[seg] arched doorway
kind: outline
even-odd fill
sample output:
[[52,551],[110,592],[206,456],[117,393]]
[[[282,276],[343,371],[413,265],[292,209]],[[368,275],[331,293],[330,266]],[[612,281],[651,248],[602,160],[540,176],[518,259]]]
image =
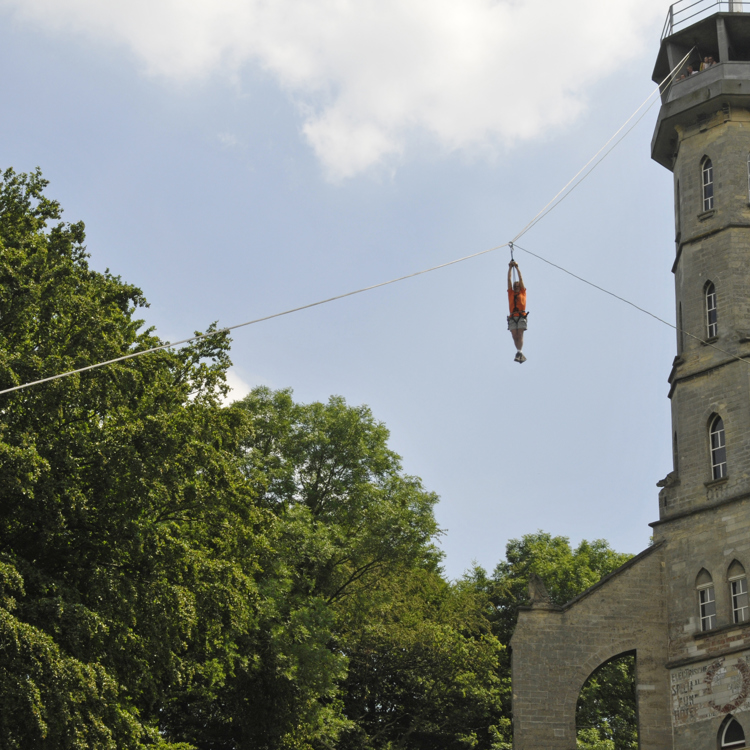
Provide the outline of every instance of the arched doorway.
[[632,650],[618,655],[600,665],[586,680],[579,695],[576,708],[576,721],[577,743],[579,750],[638,750],[638,735],[635,686],[636,653]]

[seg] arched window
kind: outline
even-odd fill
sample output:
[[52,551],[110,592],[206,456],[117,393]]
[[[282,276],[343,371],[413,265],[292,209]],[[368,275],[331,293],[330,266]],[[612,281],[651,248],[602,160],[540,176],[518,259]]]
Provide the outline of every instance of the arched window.
[[718,415],[710,422],[710,438],[711,456],[712,476],[714,480],[721,479],[727,476],[727,467],[726,446],[724,426],[722,418]]
[[707,332],[707,337],[712,338],[718,336],[718,321],[717,298],[715,285],[710,281],[705,284],[704,290]]
[[711,158],[705,157],[701,165],[702,177],[702,185],[703,211],[707,211],[714,208],[714,191],[713,168]]
[[700,621],[701,621],[701,631],[707,631],[716,627],[716,609],[714,588],[712,578],[708,572],[704,567],[699,573],[696,580],[696,588],[698,592]]
[[735,559],[728,569],[727,577],[729,582],[733,616],[733,622],[738,623],[747,622],[750,618],[750,614],[748,598],[747,579],[744,567]]
[[742,727],[736,719],[730,715],[725,720],[722,724],[719,731],[719,748],[740,748],[745,747],[745,736]]

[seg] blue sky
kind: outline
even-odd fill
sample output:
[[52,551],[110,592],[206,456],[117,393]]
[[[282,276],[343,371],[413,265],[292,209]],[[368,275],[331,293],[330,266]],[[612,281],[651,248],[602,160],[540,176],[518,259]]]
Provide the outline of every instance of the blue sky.
[[[443,263],[508,241],[554,195],[652,91],[651,73],[667,4],[627,0],[615,7],[591,0],[502,2],[335,2],[327,0],[205,0],[97,3],[92,0],[0,0],[1,117],[0,166],[26,171],[40,165],[68,220],[85,220],[92,263],[142,287],[151,304],[146,317],[168,341],[182,338],[214,321],[230,325]],[[648,523],[658,517],[656,481],[672,469],[666,380],[675,349],[673,330],[520,252],[518,256],[528,288],[527,362],[519,367],[505,323],[506,249],[422,277],[235,332],[232,353],[237,394],[255,384],[292,388],[304,402],[339,394],[353,404],[367,403],[388,427],[406,468],[442,497],[437,510],[448,575],[459,576],[474,560],[490,569],[502,558],[506,540],[540,529],[572,538],[606,538],[616,549],[636,553],[648,544]],[[523,246],[673,321],[674,317],[672,175],[649,159],[656,107],[586,181],[521,241]]]

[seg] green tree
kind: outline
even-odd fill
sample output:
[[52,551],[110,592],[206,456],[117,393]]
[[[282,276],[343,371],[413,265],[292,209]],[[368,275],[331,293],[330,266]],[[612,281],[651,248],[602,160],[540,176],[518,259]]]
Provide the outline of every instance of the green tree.
[[[240,404],[223,409],[228,340],[218,334],[177,351],[162,351],[1,396],[0,410],[0,698],[5,709],[0,716],[0,748],[269,748],[324,748],[353,735],[358,716],[347,696],[356,686],[360,642],[374,637],[364,624],[397,620],[419,623],[418,631],[393,627],[394,638],[415,653],[432,648],[433,656],[416,660],[402,702],[436,690],[455,673],[469,686],[474,651],[490,677],[498,650],[467,594],[458,595],[440,576],[432,493],[402,471],[399,458],[387,446],[388,432],[365,407],[349,407],[338,397],[325,404],[295,404],[289,392],[258,389]],[[64,224],[59,205],[45,196],[42,174],[18,175],[8,169],[0,186],[0,389],[142,350],[162,343],[135,315],[146,303],[138,288],[88,266],[83,223]]]
[[579,750],[618,750],[613,740],[609,739],[602,739],[600,732],[595,728],[583,728],[578,731],[577,743]]
[[578,742],[582,750],[637,750],[638,746],[635,703],[635,656],[628,655],[603,665],[592,674],[582,688],[577,705]]
[[[497,565],[492,576],[478,566],[466,576],[467,583],[486,593],[491,603],[489,614],[494,633],[507,648],[516,625],[518,608],[529,604],[528,593],[529,574],[534,573],[543,578],[553,603],[560,605],[565,604],[626,562],[632,556],[613,551],[605,540],[582,541],[576,549],[571,548],[568,538],[539,532],[508,541],[506,548],[506,559]],[[582,748],[599,749],[599,742],[614,741],[618,750],[637,747],[634,695],[634,660],[629,657],[604,666],[593,675],[582,691],[577,710],[577,724],[586,729],[580,739]],[[501,665],[502,674],[510,676],[510,663],[507,650]],[[507,693],[503,711],[506,718],[511,716],[510,697]],[[504,741],[510,743],[510,732],[506,731]]]
[[[0,396],[0,701],[0,748],[134,748],[165,741],[159,718],[177,696],[215,692],[247,658],[236,645],[258,628],[257,589],[247,561],[262,544],[263,513],[250,502],[250,492],[236,458],[244,417],[241,411],[221,408],[220,397],[226,390],[227,338],[220,334],[178,351],[164,351]],[[84,244],[84,225],[60,222],[60,206],[43,195],[46,183],[39,172],[21,176],[7,169],[0,184],[0,389],[161,344],[134,314],[146,304],[140,291],[117,277],[89,269]],[[233,562],[232,551],[242,544],[246,551],[241,565]]]
[[505,649],[492,634],[486,615],[486,600],[469,587],[448,583],[436,570],[411,570],[393,581],[377,602],[370,601],[370,606],[353,608],[344,639],[350,663],[344,697],[347,714],[355,724],[340,746],[346,750],[381,749],[385,750],[488,749],[495,747],[497,724],[502,724],[502,699],[509,686],[498,670]]
[[[259,626],[252,665],[238,671],[211,703],[202,707],[188,734],[182,733],[197,745],[217,741],[222,726],[231,726],[238,748],[355,748],[490,747],[489,719],[499,710],[498,692],[506,687],[496,675],[501,648],[488,627],[484,594],[448,583],[441,575],[434,541],[438,531],[432,510],[437,497],[423,489],[419,480],[403,474],[399,457],[387,447],[388,431],[365,407],[352,407],[336,396],[325,403],[295,404],[290,391],[258,388],[234,407],[246,413],[249,427],[242,454],[243,471],[258,504],[274,517],[267,534],[268,547],[258,560]],[[181,706],[174,718],[187,715]]]
[[[479,568],[460,582],[445,581],[435,543],[440,533],[432,511],[437,498],[403,470],[398,456],[388,448],[388,430],[364,407],[350,407],[338,396],[325,403],[295,404],[290,392],[257,388],[242,402],[223,408],[229,341],[219,333],[176,351],[165,350],[0,396],[0,750],[141,750],[150,746],[159,750],[421,750],[425,748],[500,750],[509,747],[510,714],[508,649],[518,605],[525,603],[529,571],[543,576],[555,601],[568,600],[625,560],[599,541],[571,550],[566,539],[538,533],[514,542],[491,577]],[[140,289],[88,266],[83,223],[62,223],[60,206],[43,195],[47,183],[38,172],[21,176],[7,169],[0,184],[0,390],[162,344],[136,315],[146,304]],[[608,676],[604,668],[592,677],[581,698],[582,742],[595,749],[626,735],[612,712],[625,707],[625,671]]]
[[259,504],[275,516],[268,556],[261,559],[260,589],[264,600],[262,638],[258,649],[261,667],[237,684],[235,697],[245,733],[255,747],[298,747],[333,742],[353,723],[344,710],[343,683],[347,676],[349,660],[345,644],[352,611],[363,611],[404,572],[414,569],[435,569],[439,555],[433,543],[437,528],[432,510],[437,496],[424,490],[419,480],[403,474],[399,457],[387,447],[388,431],[365,407],[349,407],[342,398],[334,397],[327,403],[297,404],[289,392],[258,388],[236,406],[248,416],[251,431],[244,445],[244,472]]

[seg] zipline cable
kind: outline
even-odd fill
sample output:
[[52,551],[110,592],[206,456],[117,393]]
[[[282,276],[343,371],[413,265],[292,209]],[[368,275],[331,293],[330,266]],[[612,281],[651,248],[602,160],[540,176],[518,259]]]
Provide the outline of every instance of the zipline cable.
[[534,217],[511,241],[516,242],[537,223],[555,208],[578,187],[609,154],[640,122],[657,101],[654,100],[633,124],[606,152],[581,179],[576,182],[577,178],[599,157],[638,113],[655,95],[672,82],[683,65],[694,51],[694,46],[661,82],[657,87],[598,151],[571,179]]
[[561,271],[594,288],[604,293],[613,297],[675,330],[679,333],[682,333],[732,358],[750,365],[750,361],[746,358],[741,357],[725,350],[720,347],[673,324],[644,308],[613,292],[572,272],[565,268],[545,258],[540,255],[518,245],[514,244],[515,248],[524,252]]
[[240,328],[294,313],[392,284],[421,275],[477,257],[507,247],[507,243],[473,254],[390,280],[297,307],[242,323],[201,334],[175,342],[168,342],[160,345],[80,368],[9,388],[0,391],[0,395],[27,388],[39,384],[95,369],[158,351],[178,346],[221,334]]
[[[600,162],[596,163],[559,201],[555,202],[618,135],[646,104],[669,80],[673,78],[692,52],[692,49],[675,67],[656,89],[636,110],[604,145],[543,209],[536,215],[512,241],[438,265],[383,282],[252,320],[194,336],[175,342],[170,342],[97,363],[0,390],[1,395],[21,390],[44,383],[60,379],[145,355],[151,353],[193,342],[232,331],[244,327],[315,307],[412,278],[484,255],[509,246],[530,229],[575,189]],[[600,160],[604,159],[632,130],[642,120],[645,112],[636,121]]]
[[580,180],[573,185],[568,192],[563,195],[557,202],[552,205],[548,204],[536,218],[530,222],[522,232],[514,238],[514,242],[521,237],[531,229],[548,214],[553,210],[579,186],[594,170],[640,122],[650,110],[656,102],[655,99],[633,124],[611,147],[593,166],[587,173],[582,176]]

